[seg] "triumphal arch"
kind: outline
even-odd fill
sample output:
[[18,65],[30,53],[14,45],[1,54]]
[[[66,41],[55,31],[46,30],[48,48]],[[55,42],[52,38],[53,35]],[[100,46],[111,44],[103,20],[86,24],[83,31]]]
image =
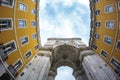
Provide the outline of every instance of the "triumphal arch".
[[23,70],[24,74],[23,76],[20,75],[17,80],[50,80],[54,80],[54,79],[57,74],[57,68],[61,66],[68,66],[72,68],[73,70],[73,74],[76,80],[117,80],[116,77],[116,76],[110,67],[94,52],[87,46],[82,42],[81,38],[49,38],[47,42],[44,46],[40,48],[40,51],[28,65],[28,67],[25,67],[27,68]]

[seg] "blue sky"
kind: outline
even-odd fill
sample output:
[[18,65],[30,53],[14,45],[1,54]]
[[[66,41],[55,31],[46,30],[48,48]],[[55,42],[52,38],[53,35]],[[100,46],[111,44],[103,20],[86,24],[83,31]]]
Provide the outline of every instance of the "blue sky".
[[41,0],[40,3],[40,27],[41,39],[42,45],[46,43],[47,39],[48,38],[53,37],[66,38],[70,38],[75,37],[82,38],[83,42],[86,44],[88,44],[89,37],[90,25],[89,8],[89,0],[83,0],[85,1],[81,0]]
[[[59,67],[57,70],[58,73],[56,74],[58,74],[55,78],[55,80],[75,80],[75,77],[71,74],[73,73],[73,69],[67,66],[61,66],[63,67]],[[63,77],[63,75],[64,75],[64,76]]]
[[[60,38],[73,38],[75,37],[82,38],[82,41],[86,44],[88,45],[89,40],[90,26],[90,19],[89,0],[40,0],[40,26],[41,42],[43,46],[46,42],[48,37],[49,38],[53,37]],[[69,67],[66,67],[58,69],[58,74],[60,71],[60,73],[55,80],[70,80],[74,80],[73,76],[72,75],[72,71]],[[67,72],[68,71],[69,74],[67,74]],[[67,75],[62,75],[63,74],[65,74]],[[62,79],[61,79],[61,75],[62,76]],[[69,76],[71,77],[68,77]]]

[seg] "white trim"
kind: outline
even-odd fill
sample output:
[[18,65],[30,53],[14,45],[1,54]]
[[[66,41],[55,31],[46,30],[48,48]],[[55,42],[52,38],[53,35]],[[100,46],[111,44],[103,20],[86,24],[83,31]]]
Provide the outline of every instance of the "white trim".
[[[101,21],[97,21],[95,23],[95,27],[99,28],[100,27],[101,27]],[[97,22],[100,22],[100,26],[97,26],[96,25]]]
[[[103,40],[104,44],[106,44],[110,46],[112,46],[113,40],[113,38],[109,36],[104,36]],[[105,37],[108,37],[112,39],[112,40],[111,44],[107,43],[104,41]]]
[[12,30],[13,30],[13,22],[12,18],[0,18],[0,20],[3,19],[7,20],[11,20],[11,28],[7,29],[0,30],[1,31]]
[[[27,23],[27,19],[18,19],[18,28],[27,28]],[[24,27],[19,27],[19,20],[21,20],[26,21],[26,26]]]
[[[31,8],[31,13],[31,14],[36,16],[37,12],[37,9],[33,8]],[[32,10],[35,10],[35,15],[33,12],[32,14]]]
[[120,1],[118,1],[118,8],[120,12]]
[[[14,32],[15,38],[17,45],[17,46],[20,56],[21,57],[24,64],[26,67],[26,64],[22,55],[19,45],[18,40],[19,40],[17,36],[16,27],[14,27]],[[17,7],[16,9],[17,5],[16,7],[17,3],[18,0],[16,0],[14,4],[15,5],[14,10],[14,26],[16,26],[16,20],[17,22],[16,17],[16,13]]]
[[[32,38],[33,40],[37,39],[37,33],[34,33],[32,34]],[[34,36],[36,34],[36,38],[33,38],[33,34]]]
[[21,67],[16,71],[18,71],[23,67],[23,63],[21,58],[18,58],[18,60],[12,64],[13,66],[20,60],[22,64]]
[[[114,5],[112,4],[108,4],[110,5],[106,5],[104,8],[104,10],[105,14],[109,13],[114,12]],[[113,7],[113,11],[110,12],[106,12],[106,7],[109,7],[107,6],[112,6]]]
[[[10,72],[8,68],[8,64],[2,60],[1,56],[0,55],[0,60],[2,64],[6,70],[14,80],[15,80],[15,78],[11,72]],[[7,66],[6,67],[6,65],[7,65]]]
[[112,59],[113,58],[118,62],[120,62],[114,57],[112,57],[111,58],[109,62],[111,66],[112,65],[115,69],[116,67],[111,63]]
[[[19,38],[21,46],[22,47],[26,45],[27,44],[29,44],[29,37],[26,35],[24,36],[20,38]],[[26,43],[22,45],[21,40],[22,38],[26,38],[24,37],[28,37],[28,42],[26,42]]]
[[31,1],[34,2],[35,4],[37,3],[33,0]]
[[[105,28],[108,29],[114,29],[115,25],[115,21],[113,20],[105,20]],[[114,24],[113,28],[107,27],[106,26],[106,22],[113,22]]]
[[[107,60],[107,59],[109,55],[110,54],[106,51],[102,49],[101,48],[100,54],[101,56],[102,57]],[[107,57],[103,56],[101,53],[103,51],[107,53]]]
[[[95,33],[94,36],[95,39],[100,39],[100,34],[99,33]],[[95,36],[96,34],[99,35],[99,38],[96,38]]]
[[1,4],[1,5],[6,7],[13,8],[14,4],[14,0],[13,1],[12,6],[9,6],[5,4]]
[[10,41],[4,44],[6,47],[6,45],[11,43],[14,42],[15,46],[15,50],[14,50],[8,54],[6,55],[9,55],[17,50],[16,44],[15,40],[11,40],[13,41]]
[[37,49],[38,51],[38,47],[36,50],[35,48],[36,46],[40,47],[39,46],[37,43],[34,47],[35,52]]
[[[23,12],[27,12],[28,10],[28,5],[24,3],[19,1],[18,4],[18,10]],[[22,4],[26,6],[26,11],[20,9],[19,6],[21,4]]]
[[97,46],[97,48],[99,47],[95,44],[93,44],[92,47],[92,49],[96,51],[98,49],[94,49],[93,46],[93,45]]
[[[32,50],[30,48],[24,55],[24,56],[27,62],[32,56]],[[28,59],[27,60],[26,55],[29,51],[31,52],[31,57],[30,55]]]
[[[101,14],[101,11],[102,10],[98,9],[95,10],[95,15],[98,16]],[[100,14],[96,14],[96,10],[97,12],[99,10],[100,12]]]
[[119,50],[120,50],[120,49],[117,48],[118,41],[119,43],[120,41],[120,40],[117,40],[116,44],[117,42],[116,47],[116,49]]
[[31,27],[37,27],[37,23],[36,20],[31,20],[31,23],[32,24],[32,22],[35,22],[36,24],[36,26],[33,26],[31,25]]
[[100,2],[100,0],[98,0],[98,2],[96,2],[96,0],[95,1],[95,5],[96,4]]

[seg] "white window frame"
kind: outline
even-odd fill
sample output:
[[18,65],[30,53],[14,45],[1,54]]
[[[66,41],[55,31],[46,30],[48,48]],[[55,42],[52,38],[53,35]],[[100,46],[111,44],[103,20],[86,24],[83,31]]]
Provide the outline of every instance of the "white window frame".
[[[32,56],[32,50],[30,48],[24,55],[26,60],[28,61]],[[30,58],[26,58],[26,54],[30,51],[31,52],[31,56],[28,57]]]
[[118,8],[120,12],[120,1],[118,1]]
[[[27,28],[27,20],[25,19],[18,19],[18,28]],[[24,21],[26,21],[26,26],[24,27],[19,27],[19,20]]]
[[1,3],[1,5],[6,7],[13,8],[14,4],[14,1],[16,0],[13,0],[12,6],[4,4]]
[[37,1],[38,0],[34,1],[36,0],[32,0],[35,4]]
[[[94,36],[96,39],[100,39],[100,34],[96,33],[95,32]],[[95,37],[95,35],[99,35],[99,38]]]
[[[98,27],[96,28],[101,27],[101,21],[96,21],[95,24],[95,26]],[[100,22],[100,26],[96,26],[96,23],[99,22]]]
[[117,40],[116,49],[119,50],[120,50],[120,49],[117,48],[118,42],[120,42],[120,40]]
[[[105,13],[109,13],[114,12],[114,5],[112,4],[110,4],[104,7],[104,11]],[[111,6],[113,7],[113,10],[108,12],[106,12],[106,7],[108,7]]]
[[[28,8],[27,4],[23,3],[24,2],[19,2],[18,6],[18,10],[25,12],[27,12],[27,8]],[[26,6],[26,10],[20,9],[20,7],[19,7],[21,3],[22,5]]]
[[115,58],[116,57],[112,57],[109,62],[116,70],[116,67],[111,63],[112,59],[113,58],[118,62],[120,62]]
[[[34,20],[31,21],[31,26],[34,27],[36,27],[36,25],[37,27],[37,22]],[[35,22],[36,24],[35,26],[32,26],[32,22]]]
[[[100,9],[97,9],[95,12],[96,17],[97,16],[101,14],[101,11]],[[96,12],[99,10],[100,12],[100,14],[96,14]]]
[[[104,59],[108,59],[107,58],[109,55],[110,54],[106,51],[102,49],[101,48],[100,54]],[[107,53],[107,57],[106,57],[101,54],[103,50],[105,52]]]
[[37,46],[39,47],[37,43],[34,47],[34,50],[39,50],[37,49],[39,48],[35,49],[36,45]]
[[[22,37],[21,36],[20,41],[21,47],[24,46],[29,43],[29,37],[27,35]],[[27,42],[24,44],[22,44],[21,39],[26,37],[27,37],[28,37],[28,42]]]
[[21,58],[20,58],[15,62],[14,61],[13,66],[20,60],[22,64],[21,67],[16,71],[18,71],[23,67],[23,63]]
[[96,0],[95,0],[95,4],[99,2],[99,0],[96,2]]
[[12,30],[13,30],[13,23],[12,18],[0,18],[0,20],[4,19],[5,20],[11,20],[11,28],[7,29],[4,29],[0,30],[1,31]]
[[[113,20],[106,20],[105,23],[105,28],[107,29],[114,29],[115,26],[115,21]],[[114,24],[114,26],[111,28],[112,27],[107,27],[106,24],[108,22],[113,22]]]
[[[113,38],[109,36],[104,36],[103,41],[104,43],[110,45],[111,46],[113,42]],[[111,44],[108,43],[104,41],[105,37],[108,37],[112,39],[112,40]]]
[[[37,10],[33,8],[31,8],[31,14],[36,15],[37,13]],[[36,13],[33,13],[32,11],[33,9]]]
[[94,49],[92,46],[92,49],[97,50],[98,48],[99,47],[95,44],[91,45],[93,46],[93,45],[97,46],[97,49]]
[[[33,33],[32,36],[33,41],[35,39],[37,39],[37,33]],[[33,35],[36,34],[36,38],[33,38]]]
[[8,54],[6,55],[9,55],[17,50],[17,46],[15,40],[11,40],[13,41],[10,41],[4,44],[5,46],[13,42],[14,42],[15,46],[16,49],[11,52]]

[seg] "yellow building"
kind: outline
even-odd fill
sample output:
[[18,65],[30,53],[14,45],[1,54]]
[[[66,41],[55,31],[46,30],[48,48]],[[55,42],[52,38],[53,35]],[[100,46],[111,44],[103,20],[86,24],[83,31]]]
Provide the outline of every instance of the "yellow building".
[[[40,39],[38,32],[39,34],[39,22],[37,17],[39,17],[38,11],[39,9],[39,0],[0,0],[0,54],[1,56],[0,65],[4,65],[2,66],[6,69],[1,70],[0,75],[1,76],[5,71],[10,74],[12,78],[15,78],[22,70],[27,63],[35,56],[39,49],[38,48],[40,45],[39,37]],[[6,54],[2,54],[2,52],[4,53]]]
[[119,73],[118,75],[120,75],[119,70],[120,68],[120,0],[90,0],[91,19],[91,27],[90,40],[89,44],[93,50],[105,60],[113,69],[117,73]]

